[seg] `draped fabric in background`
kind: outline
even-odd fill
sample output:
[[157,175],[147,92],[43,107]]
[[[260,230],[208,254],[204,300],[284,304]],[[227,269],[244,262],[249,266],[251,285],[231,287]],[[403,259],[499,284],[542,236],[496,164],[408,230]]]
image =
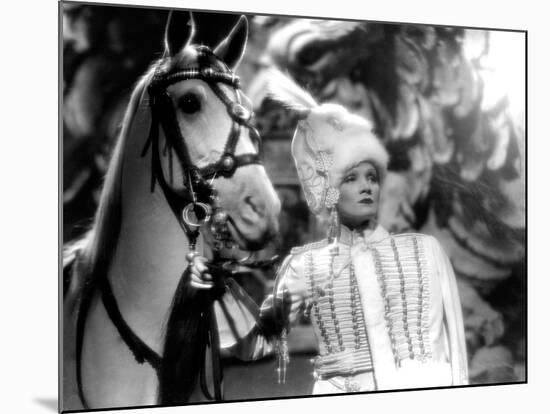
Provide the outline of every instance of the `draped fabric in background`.
[[[390,169],[382,197],[380,222],[391,232],[415,231],[434,235],[444,246],[457,274],[466,327],[471,383],[497,383],[525,381],[526,302],[525,227],[525,33],[346,21],[328,21],[248,15],[251,26],[247,52],[239,70],[244,90],[256,105],[256,122],[265,142],[265,165],[283,203],[281,218],[282,245],[277,252],[284,257],[290,248],[322,237],[324,229],[309,215],[290,155],[290,144],[296,120],[264,96],[269,67],[277,66],[310,91],[321,102],[338,102],[371,120],[391,155]],[[66,243],[84,232],[93,217],[103,177],[129,94],[136,80],[160,54],[167,10],[64,4],[63,29],[63,239]],[[197,14],[196,18],[210,21],[208,36],[214,45],[238,16],[223,14]],[[272,272],[258,275],[251,287],[256,299],[260,299],[272,279]]]

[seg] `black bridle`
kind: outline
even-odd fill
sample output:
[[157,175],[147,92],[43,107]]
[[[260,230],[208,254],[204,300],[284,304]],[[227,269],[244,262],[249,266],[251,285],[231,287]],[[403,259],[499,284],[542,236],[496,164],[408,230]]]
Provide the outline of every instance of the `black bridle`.
[[[242,106],[239,79],[207,46],[197,46],[198,65],[173,72],[167,72],[157,69],[148,88],[152,119],[150,134],[142,153],[144,156],[152,146],[152,178],[151,189],[154,190],[155,183],[158,182],[172,210],[192,243],[196,238],[197,225],[186,218],[185,210],[192,208],[197,216],[209,217],[211,207],[217,208],[217,199],[215,191],[209,181],[216,177],[230,178],[235,172],[237,168],[252,164],[261,164],[261,137],[251,123],[252,111]],[[232,122],[221,157],[217,161],[202,167],[196,166],[190,158],[188,147],[178,125],[174,104],[167,91],[168,87],[176,83],[191,79],[203,80],[207,84],[224,105]],[[175,191],[166,181],[160,160],[161,156],[159,145],[159,125],[163,129],[166,139],[166,144],[169,149],[173,148],[179,161],[183,174],[186,191],[183,195]],[[235,154],[242,127],[248,128],[250,137],[257,145],[258,153]],[[221,87],[220,84],[225,84],[235,91],[237,101],[233,101]],[[221,223],[214,223],[219,231]]]
[[[194,250],[201,225],[209,222],[213,237],[221,243],[230,237],[225,222],[227,215],[219,206],[217,194],[211,183],[215,177],[232,177],[237,168],[252,164],[261,164],[261,138],[251,123],[252,112],[242,105],[238,78],[207,46],[197,46],[198,66],[170,72],[163,70],[163,62],[159,63],[148,87],[149,102],[152,116],[150,133],[142,152],[144,157],[151,148],[152,171],[151,192],[159,184],[171,209],[189,240],[190,250]],[[190,79],[197,79],[205,82],[225,106],[232,122],[221,158],[207,166],[199,167],[192,162],[187,145],[178,125],[174,104],[167,90],[170,85]],[[208,399],[222,400],[221,385],[222,377],[219,356],[219,340],[212,300],[220,297],[224,289],[228,289],[251,309],[256,307],[232,279],[219,277],[222,281],[205,302],[199,302],[208,308],[200,315],[209,326],[202,334],[210,345],[212,354],[214,389],[214,398],[205,383],[204,364],[200,371],[200,382],[202,391]],[[153,366],[160,380],[165,358],[155,352],[134,333],[123,318],[108,280],[105,274],[98,283],[106,311],[121,337],[140,364],[146,362]],[[161,162],[161,150],[159,140],[160,127],[164,132],[166,143],[163,151],[174,149],[183,175],[184,191],[176,190],[167,182]],[[81,361],[85,322],[93,291],[91,284],[84,292],[77,320],[77,382],[79,395],[84,407],[89,408],[83,392],[81,372]],[[249,137],[257,143],[258,153],[235,154],[242,127],[249,128]],[[176,298],[182,296],[181,289],[186,289],[185,271],[175,294]],[[228,85],[235,93],[237,101],[233,101],[219,84]],[[172,174],[172,157],[168,155],[170,174]],[[218,272],[226,272],[222,266],[217,266]],[[188,215],[195,213],[194,219]]]

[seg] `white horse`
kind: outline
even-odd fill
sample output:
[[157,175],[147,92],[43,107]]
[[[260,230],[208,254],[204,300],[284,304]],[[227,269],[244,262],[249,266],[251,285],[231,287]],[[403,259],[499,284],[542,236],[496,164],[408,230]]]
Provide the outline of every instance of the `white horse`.
[[[71,277],[63,305],[63,410],[181,403],[192,400],[189,387],[196,384],[197,370],[190,370],[187,379],[185,368],[176,360],[172,366],[166,367],[165,355],[175,294],[184,295],[182,274],[187,265],[186,256],[190,250],[212,257],[217,243],[232,240],[243,250],[259,249],[276,233],[280,202],[258,158],[259,138],[249,122],[251,112],[250,103],[238,87],[238,79],[233,73],[244,52],[248,30],[246,19],[242,16],[226,38],[213,50],[193,44],[195,28],[191,14],[170,14],[166,30],[164,55],[140,81],[131,96],[121,132],[110,164],[93,226],[84,238],[67,250],[64,259],[64,269]],[[177,391],[179,384],[169,384],[170,375],[161,381],[164,370],[175,370],[186,383],[183,397],[171,396],[161,388],[168,386]],[[192,349],[183,348],[169,351],[184,356]],[[191,358],[205,357],[194,350]],[[200,339],[186,336],[183,343]]]

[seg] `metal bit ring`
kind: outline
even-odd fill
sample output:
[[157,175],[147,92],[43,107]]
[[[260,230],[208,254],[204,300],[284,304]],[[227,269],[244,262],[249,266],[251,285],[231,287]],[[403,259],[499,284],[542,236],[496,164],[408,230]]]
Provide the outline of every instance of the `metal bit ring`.
[[[201,202],[197,202],[195,203],[191,203],[187,204],[183,210],[182,214],[182,218],[186,225],[192,228],[198,228],[202,226],[202,225],[210,220],[212,208],[209,205]],[[189,217],[189,211],[194,209],[198,207],[202,209],[205,215],[204,219],[193,222]]]

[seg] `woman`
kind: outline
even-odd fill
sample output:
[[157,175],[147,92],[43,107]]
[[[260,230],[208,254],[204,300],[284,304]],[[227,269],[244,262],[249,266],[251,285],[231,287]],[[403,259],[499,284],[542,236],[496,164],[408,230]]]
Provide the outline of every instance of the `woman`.
[[[264,302],[260,327],[241,340],[239,348],[241,357],[256,358],[270,349],[264,338],[271,332],[281,332],[278,344],[280,369],[284,371],[287,358],[286,333],[301,312],[311,316],[319,346],[319,354],[314,363],[315,394],[458,385],[467,384],[467,364],[461,308],[452,265],[434,237],[418,234],[391,235],[377,223],[380,190],[386,174],[388,153],[373,133],[369,122],[334,104],[317,105],[304,91],[294,90],[289,99],[287,87],[283,101],[303,115],[292,141],[292,153],[309,208],[320,219],[328,222],[329,234],[325,240],[293,249],[280,268],[273,296]],[[192,267],[192,286],[208,289],[211,285],[204,260],[197,260]]]

